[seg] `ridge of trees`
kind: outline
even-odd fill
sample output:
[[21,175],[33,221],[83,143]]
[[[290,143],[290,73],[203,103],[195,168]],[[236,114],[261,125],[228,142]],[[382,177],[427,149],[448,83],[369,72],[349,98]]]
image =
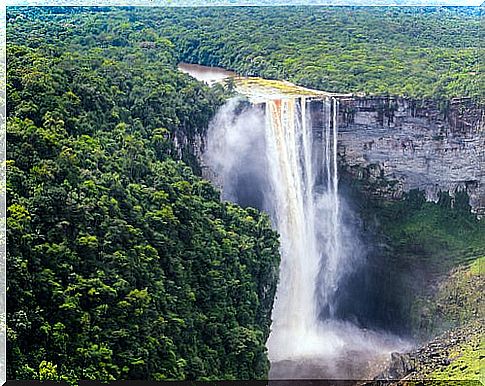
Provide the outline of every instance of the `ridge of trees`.
[[[121,31],[116,41],[96,30],[91,37],[89,25],[81,21],[69,26],[52,21],[42,22],[40,12],[27,10],[13,17],[9,12],[7,59],[7,203],[8,209],[7,230],[7,378],[52,380],[177,379],[265,379],[269,368],[265,345],[268,335],[279,260],[278,239],[267,216],[255,210],[220,201],[219,191],[198,176],[190,144],[207,129],[208,122],[225,97],[223,87],[209,88],[177,70],[173,43],[138,29],[125,46]],[[176,143],[175,138],[185,138],[187,143]]]
[[[35,20],[35,29],[30,31],[28,44],[35,45],[36,39],[55,41],[66,36],[77,42],[95,41],[104,46],[131,46],[142,35],[171,40],[179,60],[235,70],[242,75],[257,75],[267,78],[286,79],[301,85],[334,92],[363,92],[368,94],[405,96],[418,99],[448,99],[456,97],[471,97],[480,104],[484,104],[483,73],[480,68],[480,60],[484,55],[483,48],[479,43],[484,38],[481,24],[481,10],[477,7],[213,7],[191,8],[87,8],[74,11],[59,6],[41,11],[35,8],[19,11],[11,9],[9,19],[23,18],[25,28],[29,28],[28,20]],[[16,29],[12,39],[27,32]],[[42,22],[35,15],[42,11]]]

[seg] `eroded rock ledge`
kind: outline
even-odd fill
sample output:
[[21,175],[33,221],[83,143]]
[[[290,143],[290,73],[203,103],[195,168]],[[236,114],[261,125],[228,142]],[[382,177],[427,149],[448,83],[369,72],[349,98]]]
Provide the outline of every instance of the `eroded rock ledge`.
[[466,190],[469,196],[472,210],[479,215],[485,215],[485,156],[484,111],[467,98],[456,99],[441,105],[431,101],[415,101],[394,97],[350,97],[340,99],[339,124],[339,151],[343,167],[354,177],[374,184],[372,193],[397,200],[403,193],[412,189],[425,190],[428,200],[437,200],[440,191],[448,191],[452,197],[459,190]]

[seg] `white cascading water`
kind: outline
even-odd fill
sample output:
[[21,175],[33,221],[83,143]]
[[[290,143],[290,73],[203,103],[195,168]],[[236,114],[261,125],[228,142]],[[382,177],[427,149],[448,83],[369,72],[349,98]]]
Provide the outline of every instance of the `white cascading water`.
[[335,99],[326,99],[323,104],[325,125],[322,131],[322,137],[324,160],[322,167],[325,167],[326,183],[326,189],[323,194],[316,198],[321,202],[328,205],[327,215],[330,223],[327,226],[329,234],[327,242],[323,246],[325,250],[326,262],[324,269],[324,278],[322,286],[321,295],[323,302],[323,306],[328,308],[329,316],[333,316],[334,312],[332,301],[337,290],[340,277],[339,267],[345,264],[345,254],[342,250],[341,239],[342,228],[340,216],[340,203],[338,191],[337,141],[338,127],[338,101]]
[[[340,251],[340,237],[338,184],[337,165],[337,101],[333,99],[324,100],[323,120],[324,125],[321,130],[322,141],[323,163],[317,165],[313,160],[314,146],[319,144],[313,138],[311,121],[306,113],[306,97],[271,100],[266,101],[266,138],[270,179],[274,193],[272,211],[274,221],[281,236],[281,254],[280,279],[273,311],[272,333],[267,344],[272,361],[313,355],[322,351],[319,311],[323,308],[332,309],[332,299],[338,285],[339,267],[344,263]],[[319,214],[324,215],[325,227],[325,242],[320,238],[322,218],[316,218]],[[326,178],[318,194],[315,189],[319,174]],[[317,283],[320,271],[324,272],[324,281]],[[321,295],[321,302],[317,299],[318,290]]]
[[[240,109],[238,100],[231,100],[220,111],[210,126],[205,159],[223,188],[223,198],[241,203],[256,202],[258,207],[268,212],[280,235],[281,251],[280,276],[272,316],[273,323],[267,345],[270,359],[273,364],[284,361],[294,362],[340,355],[347,350],[356,350],[377,352],[390,351],[396,348],[379,334],[361,330],[350,323],[335,320],[334,315],[340,281],[352,270],[357,268],[361,262],[355,250],[357,242],[353,233],[341,220],[342,209],[338,189],[337,145],[338,129],[338,100],[328,97],[318,102],[322,104],[320,125],[314,127],[309,107],[311,102],[306,97],[294,97],[268,98],[263,106],[257,105]],[[273,371],[275,377],[297,378],[306,374]],[[260,198],[248,201],[247,188]],[[348,377],[349,373],[336,373],[336,377]],[[325,374],[315,374],[329,377],[329,371]]]

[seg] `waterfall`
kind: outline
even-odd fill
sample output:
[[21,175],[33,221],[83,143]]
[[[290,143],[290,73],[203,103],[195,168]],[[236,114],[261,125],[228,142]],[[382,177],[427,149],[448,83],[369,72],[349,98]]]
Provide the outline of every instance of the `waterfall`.
[[334,317],[334,308],[333,301],[338,287],[338,283],[340,276],[339,267],[344,263],[342,254],[341,241],[340,208],[338,189],[337,143],[338,125],[338,101],[335,99],[328,99],[324,101],[324,118],[325,126],[322,132],[322,139],[324,151],[325,161],[322,166],[325,170],[326,178],[326,190],[323,197],[317,198],[321,201],[326,200],[328,204],[329,212],[327,215],[331,224],[327,224],[329,235],[329,239],[324,246],[326,253],[326,264],[323,271],[323,284],[321,294],[322,300],[322,306],[330,317]]
[[[264,104],[241,107],[241,101],[236,99],[228,102],[217,115],[209,129],[205,159],[222,186],[223,198],[245,205],[255,206],[268,213],[280,235],[281,251],[280,276],[272,316],[272,328],[267,344],[270,362],[295,361],[337,354],[349,345],[370,351],[371,341],[378,341],[370,332],[361,330],[350,323],[338,321],[336,315],[340,285],[346,274],[359,267],[363,260],[355,234],[342,219],[343,209],[339,188],[337,149],[338,133],[338,100],[328,97],[315,101],[303,96],[275,98],[269,95]],[[301,376],[285,372],[283,376],[296,377]]]
[[274,192],[273,201],[270,209],[277,228],[281,236],[281,256],[280,277],[273,314],[273,332],[268,343],[270,352],[275,352],[284,347],[293,348],[295,339],[302,340],[314,327],[317,317],[315,293],[316,280],[319,269],[319,259],[314,230],[314,213],[313,209],[314,179],[311,157],[311,132],[306,122],[304,97],[298,105],[296,98],[280,99],[266,102],[266,127],[265,134],[268,152],[268,164],[271,184]]
[[[335,99],[328,98],[324,101],[321,121],[324,123],[321,128],[312,128],[312,120],[307,116],[306,97],[270,100],[266,102],[265,140],[267,145],[269,175],[274,194],[270,212],[281,237],[281,256],[280,277],[273,314],[273,326],[268,345],[271,358],[276,360],[311,355],[320,350],[322,342],[319,338],[320,321],[319,317],[321,309],[328,309],[327,316],[332,317],[332,303],[338,284],[340,257],[340,237],[337,159],[338,105]],[[318,164],[313,162],[314,145],[313,134],[319,131],[324,145],[322,149],[324,162]],[[316,190],[317,177],[321,174],[325,174],[325,183]],[[325,243],[320,237],[322,219],[325,223]],[[324,281],[316,282],[320,271],[324,272]],[[323,204],[330,213],[315,209]],[[322,295],[319,302],[318,292]],[[325,218],[317,218],[319,214]]]

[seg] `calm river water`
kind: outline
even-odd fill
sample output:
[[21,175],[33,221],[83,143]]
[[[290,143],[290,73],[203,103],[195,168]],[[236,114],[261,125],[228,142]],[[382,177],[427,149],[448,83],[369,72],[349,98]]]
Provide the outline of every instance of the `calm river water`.
[[222,68],[216,67],[211,67],[195,64],[181,63],[177,66],[179,70],[190,75],[198,80],[206,83],[210,86],[227,78],[238,76],[235,72],[226,70]]

